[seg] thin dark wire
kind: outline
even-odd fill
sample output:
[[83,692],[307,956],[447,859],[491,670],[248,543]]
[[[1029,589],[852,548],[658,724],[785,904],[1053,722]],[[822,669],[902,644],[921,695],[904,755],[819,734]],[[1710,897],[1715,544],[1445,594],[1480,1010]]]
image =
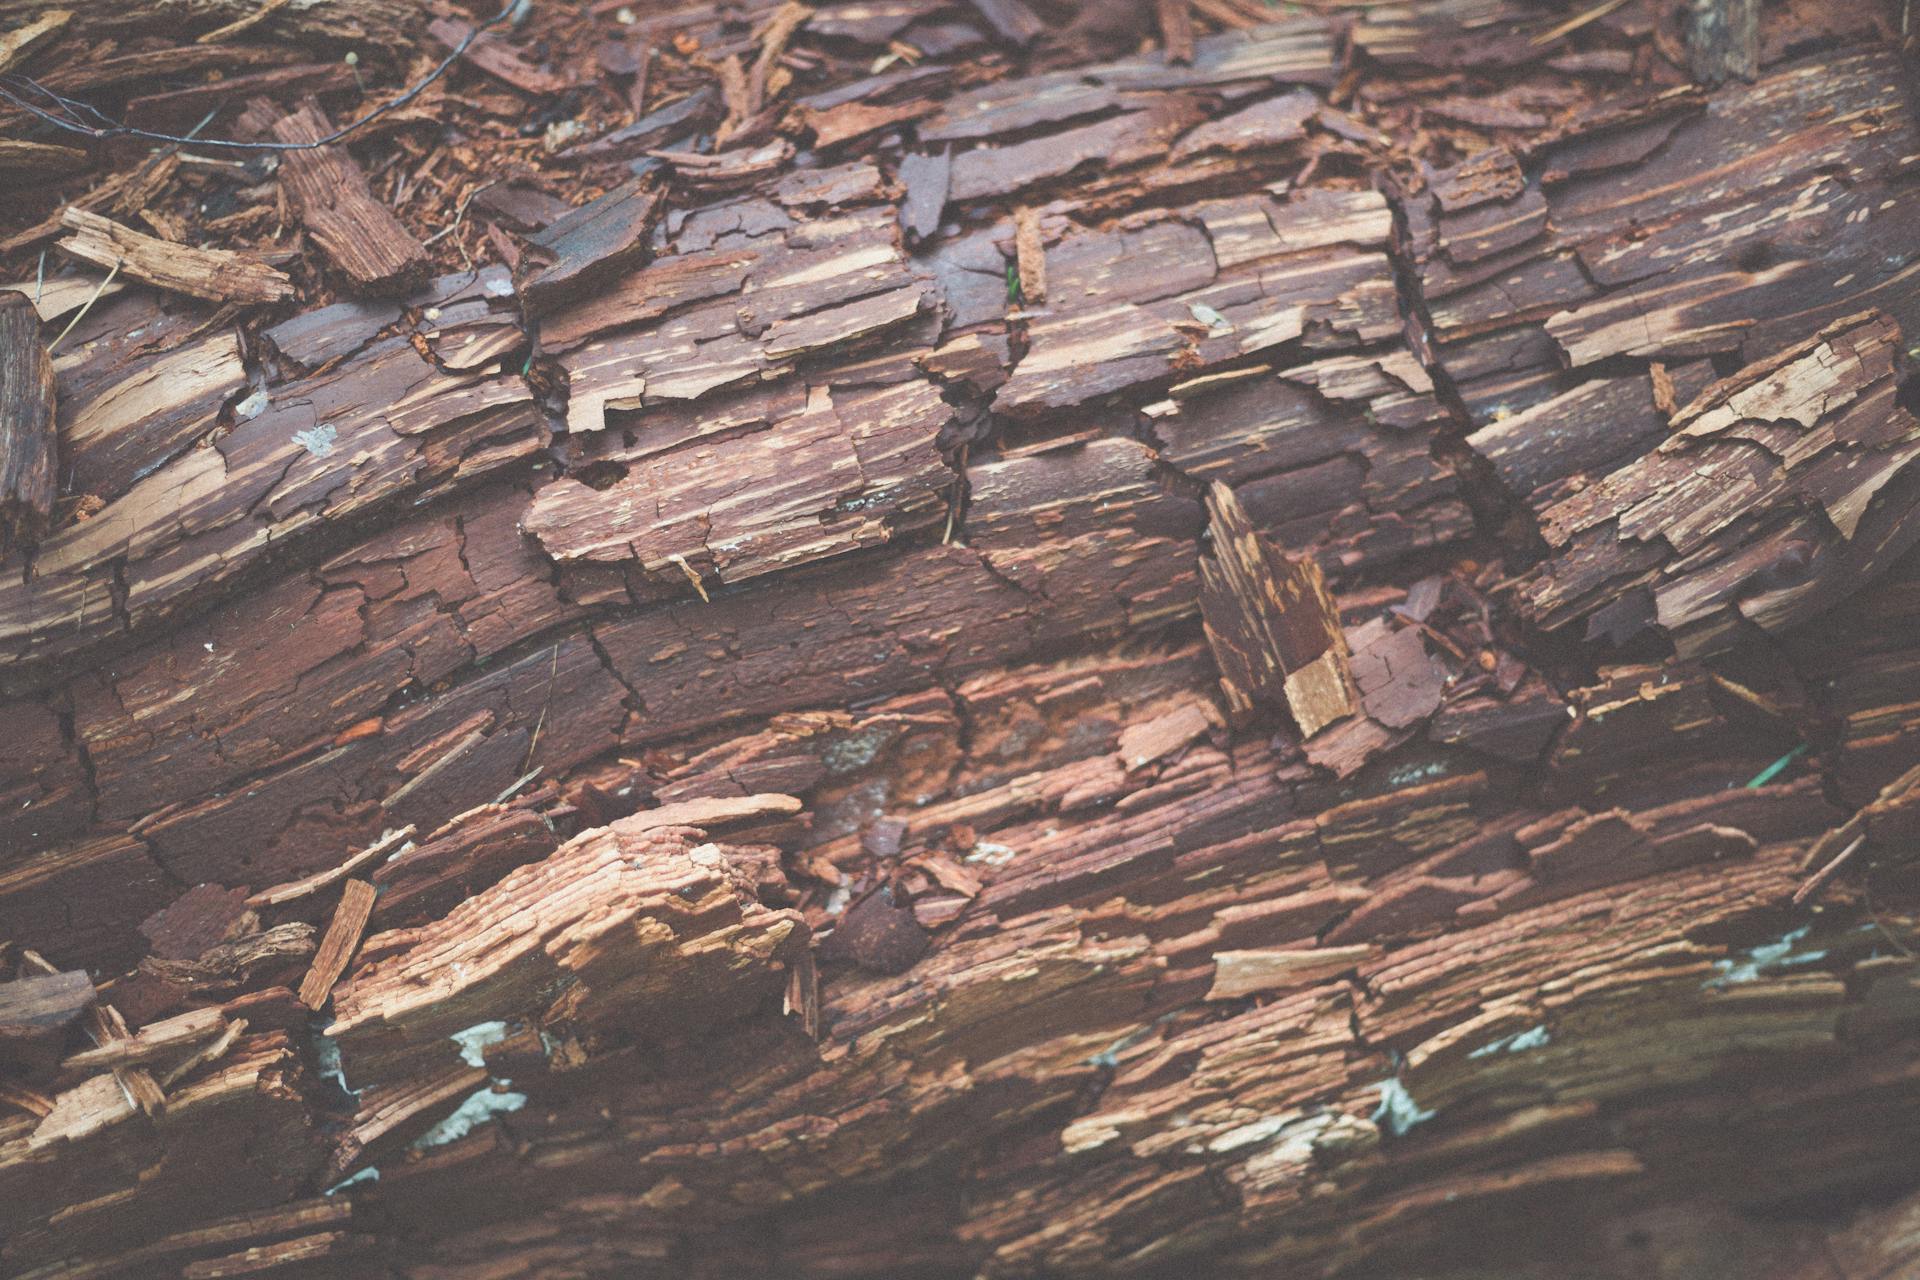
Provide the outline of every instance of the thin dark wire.
[[[27,77],[14,75],[0,76],[0,96],[48,124],[98,140],[124,136],[201,148],[285,151],[307,150],[333,144],[385,114],[407,104],[448,71],[482,33],[509,18],[523,0],[509,0],[499,13],[473,27],[435,68],[400,95],[356,119],[327,136],[310,142],[255,142],[221,139],[200,139],[145,130],[118,123],[89,104],[63,97]],[[9,85],[43,95],[65,114],[65,119],[22,98]],[[81,123],[80,111],[104,123],[100,128]]]

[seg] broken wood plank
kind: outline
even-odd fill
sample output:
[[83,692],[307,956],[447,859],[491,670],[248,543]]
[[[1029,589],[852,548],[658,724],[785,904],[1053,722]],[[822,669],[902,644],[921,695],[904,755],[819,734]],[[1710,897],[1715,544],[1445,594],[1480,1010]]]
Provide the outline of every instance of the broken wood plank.
[[335,984],[353,957],[371,914],[377,891],[369,881],[350,879],[343,885],[341,897],[311,966],[298,991],[300,1002],[316,1012],[325,1005]]
[[27,294],[0,291],[0,555],[16,544],[36,542],[49,528],[55,492],[58,447],[55,431],[55,382],[52,362],[40,335],[40,317]]
[[[374,198],[360,169],[343,145],[284,152],[279,169],[281,183],[296,214],[328,257],[354,282],[359,292],[382,295],[398,292],[423,278],[429,265],[425,249],[384,204]],[[335,132],[334,124],[311,97],[294,112],[274,122],[273,135],[282,142],[314,142]]]
[[264,263],[232,251],[201,249],[171,243],[132,230],[98,214],[71,207],[62,216],[62,225],[72,233],[57,246],[69,255],[159,287],[216,303],[251,304],[277,302],[294,296],[292,280]]

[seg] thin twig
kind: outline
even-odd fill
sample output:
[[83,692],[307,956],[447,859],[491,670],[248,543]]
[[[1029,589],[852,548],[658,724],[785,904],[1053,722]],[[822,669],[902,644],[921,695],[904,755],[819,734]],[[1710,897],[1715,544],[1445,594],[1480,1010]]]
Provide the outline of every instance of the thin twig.
[[1797,907],[1802,905],[1832,879],[1862,846],[1867,834],[1863,832],[1851,841],[1845,849],[1805,881],[1796,891],[1791,900],[1791,905]]
[[200,36],[195,43],[202,44],[213,44],[248,30],[288,5],[291,0],[265,0],[260,8],[224,26]]
[[537,720],[522,767],[524,772],[533,758],[545,719],[550,709],[557,676],[559,642],[556,642],[553,648],[551,671],[544,704],[540,715]]
[[459,203],[453,220],[450,224],[422,241],[422,245],[431,245],[457,230],[461,225],[471,202],[480,193],[498,184],[500,180],[496,179],[471,189]]
[[[145,130],[116,122],[89,104],[60,96],[26,76],[0,76],[0,97],[55,127],[99,140],[125,136],[175,144],[195,142],[197,146],[254,151],[295,151],[315,149],[336,143],[378,118],[412,101],[451,67],[483,32],[509,18],[521,0],[512,0],[496,14],[471,29],[433,70],[398,96],[316,141],[282,142],[199,139]],[[64,118],[25,100],[9,84],[44,96],[65,114]],[[97,127],[83,123],[80,112],[103,123]]]
[[72,331],[100,297],[116,276],[122,261],[117,258],[108,274],[58,336],[48,345],[47,352],[50,357],[60,344]]
[[1546,45],[1608,14],[1624,5],[1627,0],[1603,0],[1600,4],[1533,38],[1530,44],[1535,47]]

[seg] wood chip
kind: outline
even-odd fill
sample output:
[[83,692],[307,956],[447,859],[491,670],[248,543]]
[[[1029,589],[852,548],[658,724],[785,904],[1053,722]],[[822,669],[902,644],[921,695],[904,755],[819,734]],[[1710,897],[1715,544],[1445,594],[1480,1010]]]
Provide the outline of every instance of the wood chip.
[[1047,291],[1045,254],[1038,211],[1023,206],[1015,215],[1017,270],[1023,306],[1034,306],[1044,303]]
[[1280,991],[1316,983],[1352,968],[1372,956],[1377,949],[1369,944],[1337,947],[1294,949],[1220,951],[1214,954],[1214,981],[1205,999],[1212,1000],[1233,999],[1264,992]]
[[344,886],[340,903],[315,955],[314,961],[299,989],[299,1000],[309,1008],[317,1011],[325,1004],[335,983],[344,972],[358,945],[372,911],[377,892],[372,884],[362,880],[348,880]]

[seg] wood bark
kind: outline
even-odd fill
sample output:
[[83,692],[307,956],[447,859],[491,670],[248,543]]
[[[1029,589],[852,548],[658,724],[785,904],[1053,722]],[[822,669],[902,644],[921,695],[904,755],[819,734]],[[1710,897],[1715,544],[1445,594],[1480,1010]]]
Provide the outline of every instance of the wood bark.
[[[1920,1107],[1920,889],[1911,855],[1920,736],[1920,434],[1909,363],[1920,334],[1920,118],[1898,52],[1866,38],[1777,52],[1750,84],[1631,78],[1637,28],[1521,4],[1428,0],[1209,31],[1231,3],[1141,7],[1175,50],[1077,53],[1019,0],[831,7],[685,16],[716,82],[580,149],[619,175],[564,214],[529,199],[516,255],[382,297],[215,312],[176,273],[136,272],[78,323],[57,365],[62,496],[87,507],[0,567],[0,1047],[29,1046],[0,1065],[0,1265],[20,1276],[1042,1276],[1568,1274],[1648,1274],[1625,1237],[1737,1259],[1761,1280],[1862,1280],[1910,1265]],[[503,86],[545,71],[496,46],[475,61]],[[908,26],[944,54],[873,68]],[[1569,75],[1601,87],[1541,115]]]
[[55,428],[56,392],[52,361],[39,331],[40,319],[32,301],[24,292],[0,292],[0,550],[10,549],[15,543],[35,542],[49,526],[55,493],[58,445]]

